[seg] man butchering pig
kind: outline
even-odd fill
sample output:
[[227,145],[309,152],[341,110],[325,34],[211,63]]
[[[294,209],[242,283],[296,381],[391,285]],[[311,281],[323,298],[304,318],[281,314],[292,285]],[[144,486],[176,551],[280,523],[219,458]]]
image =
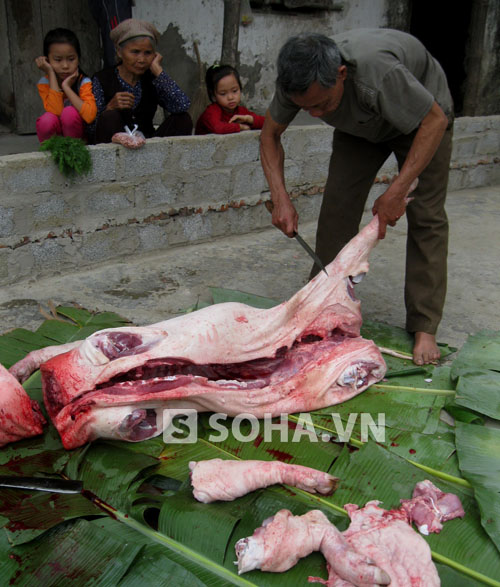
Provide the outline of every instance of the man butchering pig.
[[[453,105],[445,75],[440,65],[417,39],[401,31],[385,29],[362,29],[336,35],[334,40],[319,34],[304,34],[288,39],[278,56],[276,92],[269,108],[261,135],[261,160],[274,203],[272,223],[290,237],[297,231],[298,216],[286,189],[284,175],[284,156],[280,137],[301,108],[335,128],[331,161],[317,231],[316,252],[325,266],[357,232],[369,191],[379,169],[391,153],[395,153],[400,173],[374,204],[373,213],[379,216],[379,238],[384,238],[387,225],[392,226],[406,213],[408,224],[405,288],[406,328],[415,338],[412,360],[419,365],[436,361],[440,356],[435,336],[442,314],[446,291],[448,224],[444,207],[452,143]],[[416,177],[419,183],[409,208],[405,196]],[[311,276],[318,271],[314,267]]]
[[123,327],[96,332],[84,340],[34,351],[10,368],[11,374],[22,381],[41,364],[45,408],[67,448],[74,448],[98,437],[120,439],[134,442],[157,436],[168,426],[169,415],[179,409],[219,412],[229,415],[251,414],[258,418],[310,411],[345,402],[384,377],[386,365],[376,345],[360,336],[361,318],[360,303],[354,292],[354,285],[369,268],[369,254],[378,241],[378,217],[376,216],[343,249],[332,263],[286,302],[266,310],[232,302],[218,304],[145,327]]

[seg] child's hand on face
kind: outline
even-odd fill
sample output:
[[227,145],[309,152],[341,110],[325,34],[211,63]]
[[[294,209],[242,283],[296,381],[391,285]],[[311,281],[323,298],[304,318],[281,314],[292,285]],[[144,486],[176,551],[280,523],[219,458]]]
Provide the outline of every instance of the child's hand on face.
[[240,124],[240,128],[242,126],[248,127],[246,128],[241,130],[247,130],[253,125],[254,121],[253,117],[250,115],[235,115],[228,121],[231,123],[235,122]]
[[150,69],[153,75],[156,77],[162,73],[163,69],[161,65],[163,57],[160,53],[156,52],[153,60],[151,64]]
[[49,75],[52,70],[53,72],[53,69],[48,60],[46,56],[40,56],[35,59],[35,62],[38,68],[47,75]]
[[68,89],[71,89],[72,86],[78,77],[79,73],[78,69],[76,69],[71,75],[64,79],[61,85],[61,88],[66,94]]

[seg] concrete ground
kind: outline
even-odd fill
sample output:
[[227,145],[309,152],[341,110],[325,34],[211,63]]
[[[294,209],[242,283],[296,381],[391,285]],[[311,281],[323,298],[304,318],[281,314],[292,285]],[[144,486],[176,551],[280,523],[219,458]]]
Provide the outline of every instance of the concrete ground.
[[[226,287],[273,298],[280,301],[287,299],[305,283],[311,265],[308,257],[295,241],[288,239],[272,226],[267,231],[218,239],[203,243],[175,248],[166,253],[152,254],[97,266],[93,269],[0,288],[0,333],[16,327],[36,328],[44,319],[39,310],[39,305],[47,309],[49,302],[66,305],[75,304],[96,311],[115,311],[139,325],[152,323],[174,316],[201,300],[210,300],[209,286]],[[448,212],[450,219],[449,287],[443,320],[438,335],[439,341],[460,347],[469,335],[485,328],[500,330],[500,272],[498,258],[500,247],[500,186],[454,191],[448,195]],[[403,284],[406,227],[403,219],[373,251],[369,274],[356,290],[362,302],[363,317],[404,327]],[[299,225],[302,236],[313,246],[315,227],[313,223]],[[363,224],[372,216],[366,212]]]

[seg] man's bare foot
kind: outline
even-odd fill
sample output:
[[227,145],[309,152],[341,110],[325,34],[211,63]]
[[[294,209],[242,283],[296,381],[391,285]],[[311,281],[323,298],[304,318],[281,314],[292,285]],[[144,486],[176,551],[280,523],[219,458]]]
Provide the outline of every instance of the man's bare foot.
[[416,365],[420,365],[434,363],[440,358],[441,354],[436,342],[436,338],[435,335],[422,332],[415,332],[415,341],[413,351],[413,361]]

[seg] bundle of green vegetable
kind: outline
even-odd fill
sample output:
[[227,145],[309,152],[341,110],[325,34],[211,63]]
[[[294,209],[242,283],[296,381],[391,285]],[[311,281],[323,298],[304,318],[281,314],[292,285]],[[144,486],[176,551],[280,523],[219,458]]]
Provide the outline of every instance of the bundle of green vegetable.
[[68,177],[85,174],[89,172],[92,168],[92,161],[89,150],[84,141],[76,138],[55,135],[42,143],[39,150],[49,152],[53,160],[58,166],[62,174]]
[[[261,436],[253,442],[242,442],[241,437],[252,433],[252,426],[241,423],[236,435],[230,418],[225,423],[229,433],[222,442],[211,426],[209,413],[199,415],[197,443],[165,445],[161,437],[137,443],[100,440],[73,451],[65,451],[52,424],[41,437],[26,440],[0,448],[0,474],[65,476],[83,480],[85,495],[59,495],[0,489],[0,574],[5,584],[29,584],[34,576],[39,584],[156,585],[224,586],[229,585],[306,585],[308,575],[326,577],[325,560],[316,552],[285,573],[252,572],[239,577],[234,567],[236,541],[251,534],[263,521],[285,507],[297,515],[319,508],[342,531],[349,523],[343,504],[355,503],[361,506],[373,498],[382,501],[385,509],[399,507],[400,498],[409,498],[416,483],[428,478],[444,491],[457,493],[465,509],[466,517],[447,522],[440,534],[426,535],[443,587],[482,585],[500,586],[500,456],[500,431],[484,422],[500,424],[500,333],[484,332],[470,338],[450,367],[427,367],[417,372],[410,360],[387,356],[388,379],[341,405],[303,415],[314,427],[314,435],[301,435],[300,443],[291,441],[299,423],[298,415],[288,415],[288,440],[281,439],[279,430],[267,440]],[[201,504],[193,498],[189,482],[189,461],[215,458],[279,460],[324,470],[340,478],[339,489],[330,497],[317,496],[278,485],[260,490],[232,502]],[[112,313],[94,314],[78,308],[58,308],[59,320],[48,320],[34,333],[20,328],[0,337],[0,360],[7,368],[31,350],[86,337],[98,329],[124,325],[124,319]],[[411,339],[403,330],[376,323],[364,323],[363,335],[380,345],[403,353],[411,351]],[[226,290],[213,289],[214,301],[240,301],[268,308],[274,301]],[[356,414],[369,414],[376,424],[384,413],[385,435],[363,437],[362,420]],[[37,372],[24,385],[33,399],[41,400],[41,378]],[[455,415],[455,426],[441,419],[443,409]],[[339,437],[339,431],[353,428],[345,443]]]

